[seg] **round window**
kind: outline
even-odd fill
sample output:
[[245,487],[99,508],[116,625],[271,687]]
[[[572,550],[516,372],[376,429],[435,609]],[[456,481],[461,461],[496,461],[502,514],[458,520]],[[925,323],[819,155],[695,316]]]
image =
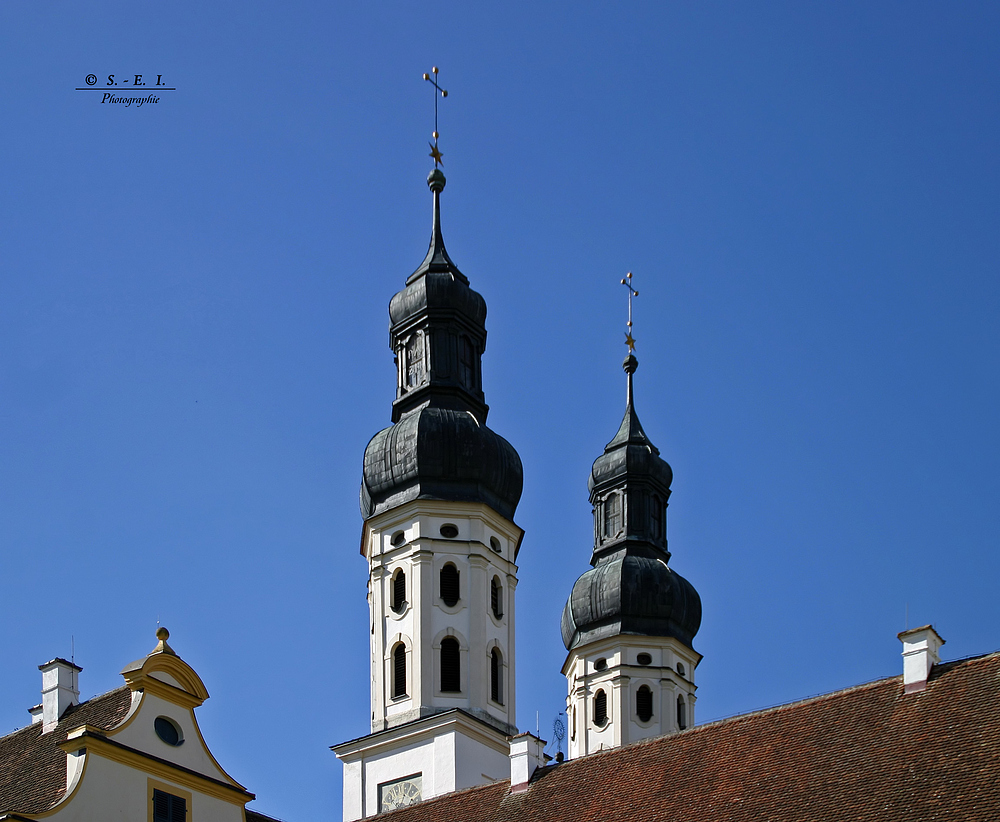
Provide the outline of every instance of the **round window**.
[[497,553],[502,553],[502,547],[500,541],[495,537],[490,537],[490,546],[493,551]]
[[445,524],[441,526],[440,531],[441,536],[452,540],[458,536],[459,532],[458,528],[453,524]]
[[181,745],[183,741],[183,737],[179,728],[173,721],[165,717],[161,716],[154,719],[154,729],[158,737],[167,744],[175,747]]
[[607,663],[606,659],[602,658],[597,660],[594,665],[596,671],[603,671],[607,669]]
[[650,665],[652,661],[651,655],[647,653],[639,653],[637,656],[637,662],[639,665],[646,666]]

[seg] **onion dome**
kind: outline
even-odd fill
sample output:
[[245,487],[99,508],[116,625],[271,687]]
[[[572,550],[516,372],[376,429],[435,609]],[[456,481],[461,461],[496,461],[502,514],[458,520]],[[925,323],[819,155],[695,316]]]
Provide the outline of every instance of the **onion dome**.
[[376,434],[365,449],[360,508],[365,519],[416,498],[484,502],[508,519],[512,519],[523,488],[523,470],[518,454],[508,442],[485,426],[488,410],[481,383],[481,358],[486,346],[486,303],[449,257],[444,245],[440,219],[440,194],[446,183],[444,174],[436,167],[427,178],[433,197],[433,220],[430,244],[425,259],[390,302],[390,344],[397,366],[397,391],[392,410],[392,425]]
[[577,580],[562,615],[561,632],[567,649],[607,636],[622,634],[673,637],[690,647],[701,623],[701,601],[693,586],[669,567],[666,532],[666,511],[673,471],[643,430],[633,405],[633,375],[639,363],[631,352],[622,364],[627,375],[627,406],[620,428],[593,465],[588,485],[595,518],[595,540],[590,569]]

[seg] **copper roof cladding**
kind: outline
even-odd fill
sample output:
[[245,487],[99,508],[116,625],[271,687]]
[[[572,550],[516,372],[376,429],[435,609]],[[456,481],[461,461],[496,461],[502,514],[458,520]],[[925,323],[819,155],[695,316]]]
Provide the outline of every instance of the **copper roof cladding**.
[[687,731],[540,769],[525,792],[511,795],[508,781],[471,789],[384,814],[392,822],[645,822],[682,820],[686,822],[909,822],[995,822],[1000,816],[1000,653],[935,666],[927,691],[904,695],[901,677],[894,677],[800,702],[697,727]]
[[54,729],[46,734],[42,734],[42,723],[38,722],[0,738],[0,811],[34,814],[44,812],[62,798],[66,788],[66,753],[57,747],[58,743],[65,741],[69,730],[87,724],[105,731],[113,729],[125,718],[131,705],[131,690],[124,686],[69,708]]
[[[360,493],[361,511],[365,519],[417,498],[482,502],[512,520],[522,491],[523,469],[515,448],[485,425],[489,409],[482,389],[481,358],[486,346],[486,304],[446,253],[440,223],[440,195],[446,182],[443,173],[437,168],[427,178],[433,197],[432,234],[426,258],[390,302],[390,346],[397,360],[397,394],[392,407],[392,425],[376,434],[366,447]],[[412,357],[420,366],[411,372],[408,362]]]

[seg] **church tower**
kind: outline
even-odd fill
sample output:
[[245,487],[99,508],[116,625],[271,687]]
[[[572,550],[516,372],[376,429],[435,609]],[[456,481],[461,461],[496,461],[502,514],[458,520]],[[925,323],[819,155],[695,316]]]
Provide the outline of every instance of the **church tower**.
[[447,181],[437,166],[427,178],[434,202],[431,240],[426,258],[390,302],[390,345],[397,366],[396,397],[392,407],[392,425],[376,434],[365,450],[361,491],[362,531],[361,552],[369,564],[371,679],[371,735],[333,747],[344,764],[344,820],[353,820],[453,791],[510,776],[508,736],[515,734],[514,620],[515,564],[523,533],[513,520],[522,489],[522,466],[515,448],[486,426],[488,408],[482,388],[481,359],[486,345],[486,304],[447,254],[441,229],[440,196]]
[[701,658],[691,644],[701,622],[701,601],[693,586],[668,566],[666,511],[673,471],[643,430],[633,405],[633,376],[637,368],[630,327],[628,337],[630,352],[623,364],[627,377],[627,399],[624,417],[617,433],[594,463],[588,485],[594,518],[594,544],[590,569],[577,580],[563,611],[561,629],[568,655],[562,670],[568,681],[567,711],[570,758],[685,729],[694,723],[695,688],[694,671]]

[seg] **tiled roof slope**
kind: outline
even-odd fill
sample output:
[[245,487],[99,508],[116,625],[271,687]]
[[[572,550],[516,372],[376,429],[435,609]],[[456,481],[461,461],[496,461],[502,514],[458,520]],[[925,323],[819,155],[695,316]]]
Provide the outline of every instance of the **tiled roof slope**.
[[33,724],[0,738],[0,810],[32,814],[42,812],[50,808],[62,797],[66,787],[66,754],[56,746],[65,739],[69,730],[84,724],[107,730],[114,728],[126,717],[131,703],[131,690],[124,686],[69,708],[53,730],[43,736],[41,723]]
[[385,814],[385,822],[614,822],[618,820],[705,822],[935,822],[996,822],[1000,817],[1000,653],[936,666],[926,691],[904,695],[900,676],[785,706],[742,716],[538,770],[527,791],[511,795],[508,781],[463,791]]

